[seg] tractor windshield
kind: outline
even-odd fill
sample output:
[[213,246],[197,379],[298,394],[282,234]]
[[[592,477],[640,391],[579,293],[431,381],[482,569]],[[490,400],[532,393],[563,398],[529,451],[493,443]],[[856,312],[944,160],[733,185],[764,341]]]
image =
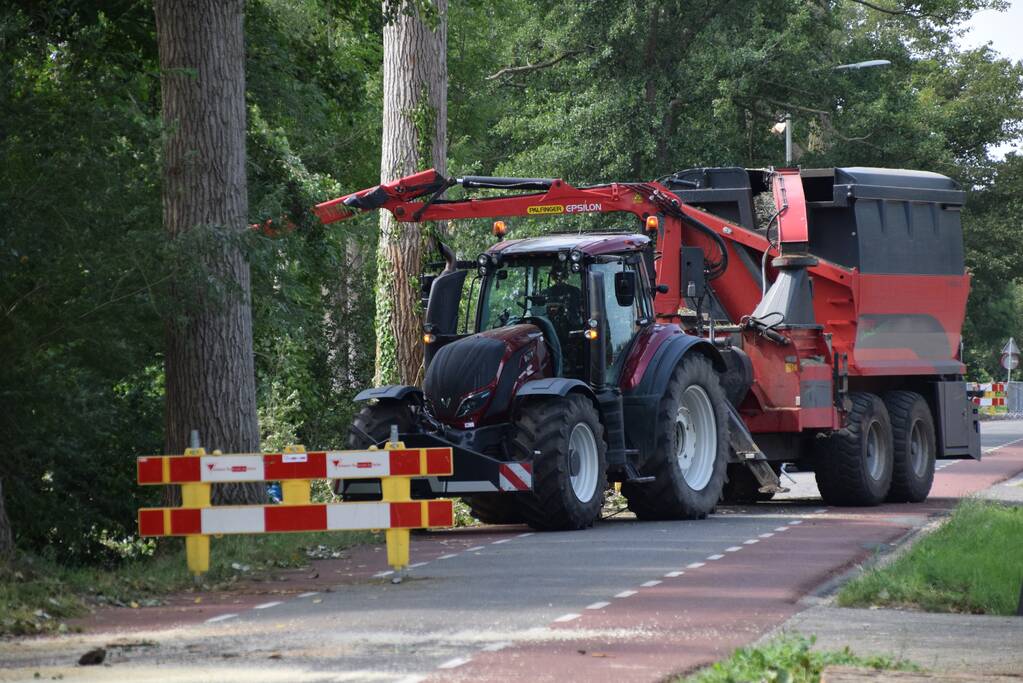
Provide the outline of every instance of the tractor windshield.
[[566,263],[559,261],[533,261],[506,264],[486,277],[480,304],[479,332],[516,323],[526,317],[544,317],[551,321],[557,330],[562,327],[567,331],[581,328],[584,321],[581,279],[580,273],[570,271]]
[[567,262],[554,259],[531,259],[504,263],[485,277],[479,303],[478,332],[525,322],[534,324],[549,334],[553,330],[560,345],[565,374],[570,373],[574,364],[582,359],[575,359],[574,347],[580,346],[581,339],[569,334],[583,328],[585,320],[582,281],[580,272],[572,272]]

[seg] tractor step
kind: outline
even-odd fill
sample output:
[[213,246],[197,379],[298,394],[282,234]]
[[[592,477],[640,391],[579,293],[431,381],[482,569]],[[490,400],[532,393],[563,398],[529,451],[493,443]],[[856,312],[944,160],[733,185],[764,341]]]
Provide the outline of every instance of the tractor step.
[[608,472],[609,481],[636,484],[644,484],[654,482],[656,478],[652,476],[644,476],[640,474],[635,465],[628,461],[623,465],[613,469]]

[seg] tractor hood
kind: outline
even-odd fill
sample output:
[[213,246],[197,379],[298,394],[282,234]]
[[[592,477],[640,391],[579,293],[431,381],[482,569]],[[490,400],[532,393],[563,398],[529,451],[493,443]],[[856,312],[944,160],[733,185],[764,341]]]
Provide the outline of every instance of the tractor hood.
[[535,325],[519,324],[483,332],[448,343],[436,352],[428,368],[423,385],[425,397],[434,416],[447,424],[461,428],[472,428],[484,423],[494,423],[507,419],[514,393],[526,381],[552,376],[552,364],[540,330]]

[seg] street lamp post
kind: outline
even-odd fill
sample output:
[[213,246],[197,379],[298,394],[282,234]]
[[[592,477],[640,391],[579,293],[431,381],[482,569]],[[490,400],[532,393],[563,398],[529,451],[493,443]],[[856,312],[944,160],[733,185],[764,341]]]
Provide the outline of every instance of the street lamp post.
[[[891,66],[891,61],[883,59],[878,59],[839,65],[831,67],[831,71],[854,70],[859,70],[867,68]],[[786,166],[791,166],[793,162],[792,119],[791,113],[785,113],[785,162]]]

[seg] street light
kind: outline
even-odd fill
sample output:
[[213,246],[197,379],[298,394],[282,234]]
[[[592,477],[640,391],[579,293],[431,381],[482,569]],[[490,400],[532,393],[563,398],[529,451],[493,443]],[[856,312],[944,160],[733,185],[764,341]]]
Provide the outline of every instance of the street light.
[[[839,65],[831,67],[831,71],[848,70],[857,70],[875,67],[884,67],[892,65],[889,60],[881,59],[862,61],[861,62]],[[786,113],[784,122],[785,140],[785,162],[787,166],[791,166],[792,162],[792,118],[791,113]]]

